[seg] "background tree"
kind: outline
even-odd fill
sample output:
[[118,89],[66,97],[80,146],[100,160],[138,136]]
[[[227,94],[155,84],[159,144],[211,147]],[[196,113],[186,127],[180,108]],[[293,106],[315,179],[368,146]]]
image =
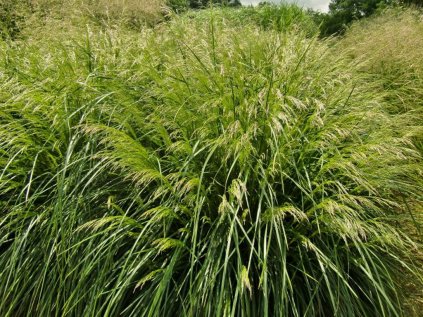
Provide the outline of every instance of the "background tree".
[[[375,13],[379,9],[398,3],[398,0],[332,0],[329,6],[329,13],[323,19],[321,27],[321,32],[323,36],[326,36],[336,34],[342,34],[346,28],[352,21],[367,17]],[[416,0],[409,0],[414,1]]]
[[166,2],[168,6],[169,6],[177,11],[181,11],[181,9],[189,9],[187,8],[197,9],[206,8],[211,5],[215,5],[228,6],[234,7],[242,5],[240,1],[241,0],[167,0]]
[[404,3],[407,4],[413,5],[418,7],[422,7],[423,5],[423,0],[403,0]]
[[241,5],[240,1],[238,0],[189,0],[189,7],[192,8],[203,8],[207,7],[212,4],[226,6],[237,6]]

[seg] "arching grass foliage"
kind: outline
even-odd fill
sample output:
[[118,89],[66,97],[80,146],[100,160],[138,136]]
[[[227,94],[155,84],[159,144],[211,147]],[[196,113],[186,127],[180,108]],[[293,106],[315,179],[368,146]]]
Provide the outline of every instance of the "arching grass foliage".
[[402,129],[386,106],[386,99],[364,73],[355,72],[357,66],[342,54],[334,58],[326,43],[296,30],[280,33],[251,26],[229,28],[212,14],[208,20],[180,19],[140,33],[114,30],[70,34],[46,41],[2,45],[0,56],[0,293],[0,316],[401,316],[398,272],[414,271],[409,255],[417,246],[395,224],[406,212],[406,201],[418,201],[421,190],[421,156]]

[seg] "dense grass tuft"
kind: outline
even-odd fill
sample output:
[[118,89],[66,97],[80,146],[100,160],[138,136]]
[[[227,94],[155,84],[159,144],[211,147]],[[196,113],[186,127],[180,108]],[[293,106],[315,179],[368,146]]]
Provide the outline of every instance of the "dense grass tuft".
[[353,26],[339,44],[342,48],[347,48],[351,57],[362,60],[362,70],[372,74],[375,78],[383,83],[383,88],[393,100],[389,100],[389,105],[400,107],[391,111],[399,112],[422,109],[423,66],[421,62],[423,58],[423,16],[420,11],[409,9],[392,9],[368,20],[363,20]]
[[[396,130],[396,134],[407,136],[422,155],[423,151],[423,25],[422,12],[414,9],[390,9],[377,16],[370,19],[361,21],[350,28],[346,35],[335,47],[335,51],[345,50],[346,54],[360,62],[359,71],[368,75],[368,81],[378,83],[377,90],[384,97],[387,112],[395,118],[395,125],[390,126],[392,130]],[[412,218],[407,226],[409,232],[413,233],[418,240],[422,241],[423,208],[422,183],[419,182],[420,194],[408,204],[410,209],[416,211]],[[410,310],[407,315],[419,316],[423,307],[423,288],[420,284],[415,285],[411,278],[404,281],[415,290],[413,296],[407,300]],[[415,255],[421,267],[423,259],[422,253],[417,251]]]
[[139,31],[141,29],[147,26],[152,27],[161,22],[172,13],[165,0],[76,0],[0,0],[0,37],[4,40],[10,40],[29,39],[41,29],[43,33],[49,33],[45,31],[53,22],[55,29],[50,31],[54,36],[57,32],[57,28],[61,29],[69,26],[80,27],[93,24],[103,27],[104,29],[113,28],[117,26]]
[[224,8],[215,8],[212,10],[205,10],[197,12],[189,12],[185,14],[185,18],[198,20],[209,21],[211,11],[215,20],[221,20],[229,27],[235,27],[254,26],[264,30],[272,30],[280,32],[286,32],[295,28],[301,29],[301,32],[305,32],[310,36],[316,35],[319,31],[315,20],[310,13],[294,4],[275,5],[270,3],[254,7]]
[[408,131],[413,126],[390,108],[393,101],[380,90],[381,79],[370,76],[344,52],[334,57],[330,42],[322,41],[295,27],[280,31],[251,24],[240,27],[219,16],[221,11],[210,10],[191,19],[187,16],[138,33],[117,27],[104,30],[90,25],[85,33],[63,33],[47,40],[35,38],[25,43],[1,43],[0,58],[0,264],[0,316],[399,316],[402,312],[398,274],[406,271],[419,281],[410,256],[418,246],[396,224],[408,214],[409,206],[421,201],[422,155]]

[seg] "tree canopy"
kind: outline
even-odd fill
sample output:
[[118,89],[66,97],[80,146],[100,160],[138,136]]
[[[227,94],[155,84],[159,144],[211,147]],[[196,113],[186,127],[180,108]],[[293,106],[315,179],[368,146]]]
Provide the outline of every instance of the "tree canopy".
[[331,0],[329,7],[329,14],[323,15],[321,30],[323,36],[326,36],[336,34],[342,34],[348,25],[355,20],[370,16],[379,10],[392,5],[406,5],[423,6],[423,0]]
[[329,6],[329,14],[324,16],[321,29],[322,31],[322,35],[326,36],[334,34],[340,34],[344,32],[346,28],[352,21],[370,16],[379,9],[398,2],[395,0],[332,0]]

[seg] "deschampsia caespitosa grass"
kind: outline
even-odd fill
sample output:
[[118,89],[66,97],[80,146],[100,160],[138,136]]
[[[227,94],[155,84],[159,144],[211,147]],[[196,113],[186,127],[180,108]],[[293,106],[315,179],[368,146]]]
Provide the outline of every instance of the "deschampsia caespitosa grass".
[[115,31],[77,36],[71,40],[8,46],[1,52],[0,131],[0,202],[1,206],[0,237],[0,314],[6,316],[176,316],[396,316],[402,313],[395,275],[402,269],[412,270],[407,254],[415,245],[395,224],[398,215],[404,213],[404,200],[419,200],[421,185],[421,157],[405,134],[398,133],[396,118],[386,110],[385,99],[358,73],[354,73],[354,64],[341,55],[334,59],[324,41],[308,38],[298,30],[280,33],[249,27],[227,28],[223,20],[180,19],[141,34]]

